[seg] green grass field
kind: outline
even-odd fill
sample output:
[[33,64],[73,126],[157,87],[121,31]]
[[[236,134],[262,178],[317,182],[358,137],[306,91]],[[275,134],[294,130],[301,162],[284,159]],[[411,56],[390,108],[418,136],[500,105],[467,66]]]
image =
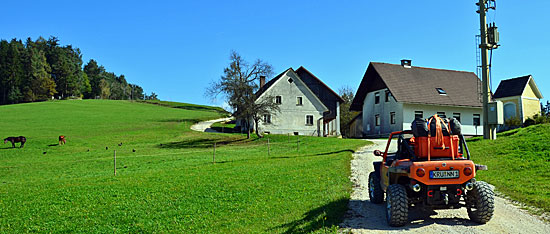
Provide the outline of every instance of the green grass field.
[[497,135],[497,140],[493,141],[476,138],[470,139],[468,143],[472,154],[472,158],[476,163],[488,165],[488,171],[479,171],[477,178],[488,182],[496,186],[497,190],[502,192],[515,200],[540,208],[545,212],[550,212],[550,177],[550,124],[538,125],[508,131]]
[[[0,232],[7,233],[34,232],[124,233],[131,232],[218,233],[298,233],[331,231],[340,222],[347,207],[351,186],[349,179],[351,152],[367,142],[359,140],[307,137],[270,136],[270,156],[267,155],[267,138],[247,140],[242,134],[199,133],[188,130],[191,124],[201,120],[216,118],[225,114],[221,110],[201,106],[171,103],[163,103],[174,108],[135,102],[98,100],[71,100],[1,106],[0,137],[25,135],[28,141],[23,149],[12,149],[10,143],[0,146]],[[113,175],[113,150],[117,150],[117,176]],[[59,135],[67,136],[67,144],[59,147],[56,140]],[[217,143],[215,163],[213,165],[213,143]]]

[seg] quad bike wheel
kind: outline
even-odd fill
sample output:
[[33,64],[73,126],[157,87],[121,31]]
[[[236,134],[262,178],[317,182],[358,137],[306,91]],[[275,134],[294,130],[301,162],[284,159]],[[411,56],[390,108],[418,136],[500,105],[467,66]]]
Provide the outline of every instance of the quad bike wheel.
[[369,181],[368,185],[370,201],[373,203],[378,204],[382,203],[384,199],[384,193],[380,185],[380,179],[376,172],[371,172],[369,175]]
[[491,219],[493,215],[494,209],[494,193],[490,186],[486,182],[480,181],[475,182],[472,190],[467,192],[466,196],[467,208],[468,215],[471,220],[478,223],[483,224],[487,223]]
[[388,186],[387,190],[386,201],[387,207],[386,211],[386,215],[387,221],[390,226],[401,226],[405,225],[408,221],[408,203],[407,194],[406,190],[404,186],[399,184],[393,184]]

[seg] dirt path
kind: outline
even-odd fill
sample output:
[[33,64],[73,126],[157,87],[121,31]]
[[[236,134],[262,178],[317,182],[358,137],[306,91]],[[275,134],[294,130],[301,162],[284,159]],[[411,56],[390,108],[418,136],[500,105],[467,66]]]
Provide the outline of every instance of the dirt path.
[[214,130],[209,127],[214,123],[218,122],[227,121],[231,119],[232,118],[221,118],[219,119],[211,120],[200,122],[191,126],[191,129],[195,131],[204,132],[218,132]]
[[396,228],[388,226],[385,219],[385,203],[381,204],[374,204],[369,201],[368,188],[368,176],[370,172],[374,170],[372,162],[380,159],[371,153],[376,149],[384,150],[386,141],[384,140],[373,140],[376,144],[363,148],[354,154],[354,158],[351,162],[353,189],[349,205],[349,209],[344,221],[340,226],[343,232],[360,233],[386,233],[390,232],[425,233],[542,233],[550,233],[550,225],[546,223],[518,208],[505,199],[499,197],[495,197],[495,212],[493,217],[487,224],[481,225],[471,221],[469,219],[465,208],[454,210],[437,210],[432,213],[414,209],[409,211],[409,220],[412,222],[402,227]]

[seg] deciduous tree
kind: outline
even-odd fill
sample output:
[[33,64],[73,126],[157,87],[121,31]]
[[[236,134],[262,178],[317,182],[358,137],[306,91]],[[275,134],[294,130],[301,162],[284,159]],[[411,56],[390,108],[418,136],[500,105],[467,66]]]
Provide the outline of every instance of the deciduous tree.
[[251,64],[247,62],[236,52],[232,51],[230,55],[230,65],[224,69],[224,73],[218,81],[213,82],[206,92],[207,96],[216,98],[219,94],[224,97],[233,110],[233,116],[244,121],[247,132],[247,136],[249,139],[252,125],[251,120],[255,123],[255,130],[258,137],[262,137],[258,128],[259,121],[264,114],[273,114],[279,110],[279,106],[275,104],[271,97],[267,97],[261,100],[257,100],[256,92],[259,88],[258,84],[260,76],[270,77],[272,73],[272,66],[269,64],[259,59]]

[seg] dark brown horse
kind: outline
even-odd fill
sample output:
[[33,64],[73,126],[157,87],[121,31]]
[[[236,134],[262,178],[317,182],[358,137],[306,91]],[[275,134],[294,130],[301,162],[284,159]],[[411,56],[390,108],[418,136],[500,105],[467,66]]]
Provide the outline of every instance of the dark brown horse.
[[66,139],[64,135],[60,135],[59,138],[59,145],[63,145],[62,144],[64,145],[66,143]]
[[15,148],[15,143],[21,143],[20,148],[23,148],[26,141],[26,138],[24,136],[21,136],[17,137],[9,137],[4,139],[4,144],[11,141],[13,148]]

